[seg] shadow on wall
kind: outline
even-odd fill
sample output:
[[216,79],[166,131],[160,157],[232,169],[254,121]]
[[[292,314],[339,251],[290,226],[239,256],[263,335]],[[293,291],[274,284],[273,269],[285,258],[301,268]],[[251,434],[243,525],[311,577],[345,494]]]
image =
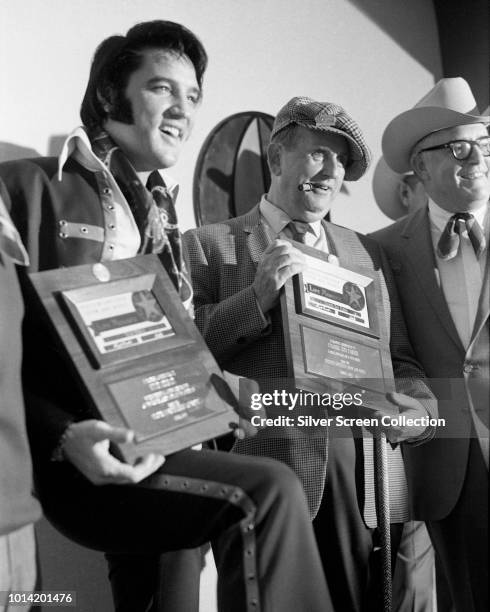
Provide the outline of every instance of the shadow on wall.
[[63,145],[67,137],[67,133],[62,135],[54,135],[50,136],[48,143],[48,151],[47,155],[57,157],[60,155]]
[[40,155],[36,150],[13,143],[5,142],[0,142],[0,163],[13,160],[26,158],[39,157]]
[[398,11],[388,7],[388,2],[377,0],[349,0],[357,9],[368,17],[395,41],[421,65],[434,75],[435,82],[442,77],[439,59],[432,51],[433,41],[428,39],[426,35],[429,30],[420,27],[420,18],[421,12],[428,17],[431,13],[436,25],[436,16],[432,2],[427,0],[427,10],[421,11],[421,7],[415,11],[410,2],[398,4]]
[[[41,157],[40,153],[34,149],[13,143],[0,141],[0,163],[14,160]],[[61,152],[63,144],[66,139],[67,135],[51,135],[48,142],[48,156],[53,156],[57,157]]]

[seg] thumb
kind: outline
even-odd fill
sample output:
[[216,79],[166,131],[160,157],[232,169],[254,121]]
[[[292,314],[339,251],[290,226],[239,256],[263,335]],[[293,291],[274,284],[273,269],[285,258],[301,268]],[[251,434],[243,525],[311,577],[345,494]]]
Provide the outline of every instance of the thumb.
[[403,400],[405,396],[403,394],[396,392],[389,392],[387,393],[386,394],[386,399],[393,404],[397,406],[399,406],[403,404]]
[[92,431],[91,430],[92,438],[96,441],[108,440],[111,442],[121,444],[131,442],[134,438],[134,431],[120,427],[115,427],[103,421],[94,421],[94,425]]

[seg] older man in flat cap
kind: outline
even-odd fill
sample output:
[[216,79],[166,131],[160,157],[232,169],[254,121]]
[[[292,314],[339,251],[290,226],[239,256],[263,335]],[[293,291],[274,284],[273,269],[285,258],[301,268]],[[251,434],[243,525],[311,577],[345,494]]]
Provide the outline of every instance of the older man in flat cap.
[[383,137],[383,153],[388,164],[397,172],[415,171],[430,198],[428,205],[375,235],[389,253],[410,337],[418,359],[429,376],[438,399],[440,416],[446,419],[446,426],[424,447],[406,449],[406,462],[415,516],[426,521],[435,548],[442,560],[456,608],[460,612],[482,611],[488,609],[488,462],[489,386],[489,314],[490,308],[488,262],[490,176],[490,140],[487,129],[490,117],[480,115],[469,85],[461,78],[442,79],[414,108],[395,117],[386,128]]
[[[370,153],[359,127],[339,105],[296,96],[279,111],[274,123],[267,155],[272,176],[270,189],[257,206],[243,216],[188,232],[185,236],[188,248],[195,294],[196,321],[209,346],[220,363],[233,373],[261,380],[262,390],[272,391],[288,373],[284,336],[278,304],[279,293],[288,279],[305,268],[305,258],[291,241],[298,240],[327,253],[330,260],[344,267],[362,266],[378,275],[387,319],[381,333],[390,341],[396,377],[412,380],[390,399],[402,410],[414,415],[427,415],[427,407],[405,393],[430,400],[431,395],[423,381],[423,373],[413,358],[390,277],[383,274],[385,263],[382,252],[373,241],[345,228],[323,221],[345,180],[357,180],[365,173],[370,161]],[[370,569],[376,537],[372,479],[372,440],[355,439],[350,429],[344,438],[314,435],[301,437],[292,427],[273,432],[261,431],[254,442],[240,441],[235,448],[237,452],[271,457],[282,460],[295,470],[302,482],[308,499],[325,570],[335,609],[355,611],[380,610],[381,606],[374,593],[370,593]],[[397,491],[393,491],[392,521],[399,522],[407,518],[403,502],[404,478],[400,452],[389,447],[390,465]],[[419,441],[428,435],[423,427],[388,432],[392,441]],[[358,478],[364,466],[371,478]]]

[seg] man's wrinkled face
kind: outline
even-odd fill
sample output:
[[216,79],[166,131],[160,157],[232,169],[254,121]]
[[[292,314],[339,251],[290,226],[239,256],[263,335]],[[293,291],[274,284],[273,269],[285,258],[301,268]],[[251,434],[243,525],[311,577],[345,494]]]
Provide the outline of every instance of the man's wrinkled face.
[[[478,208],[488,201],[490,194],[490,156],[484,156],[477,145],[472,147],[471,153],[466,160],[457,160],[448,148],[425,151],[418,154],[419,160],[414,160],[415,165],[419,170],[426,191],[438,206],[450,212],[458,212],[470,211]],[[470,124],[442,130],[431,134],[416,146],[415,151],[422,149],[460,140],[474,141],[488,135],[486,127],[482,124]]]
[[[349,149],[346,139],[337,134],[312,130],[302,127],[297,127],[293,141],[288,148],[280,146],[280,170],[274,178],[277,182],[279,198],[276,204],[285,210],[292,219],[311,222],[321,219],[328,213],[341,187],[345,173],[345,167],[349,158]],[[313,189],[306,191],[299,191],[298,186],[305,183],[312,183]]]
[[197,81],[194,66],[186,55],[181,56],[169,51],[154,49],[145,50],[142,64],[130,77],[124,93],[132,108],[133,124],[127,124],[111,119],[107,120],[104,127],[125,153],[137,171],[148,171],[171,167],[177,162],[184,143],[191,133],[196,111],[201,101],[201,91]]

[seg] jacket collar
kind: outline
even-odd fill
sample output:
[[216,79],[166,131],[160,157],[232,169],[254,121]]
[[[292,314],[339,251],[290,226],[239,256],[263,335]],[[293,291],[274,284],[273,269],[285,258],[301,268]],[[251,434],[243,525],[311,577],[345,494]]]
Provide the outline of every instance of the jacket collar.
[[430,230],[430,223],[427,206],[417,210],[406,218],[405,223],[401,229],[401,236],[403,240],[403,248],[411,265],[413,273],[445,330],[460,350],[464,352],[464,348],[462,344],[452,318],[440,284],[440,278],[434,252]]
[[[72,157],[86,169],[92,172],[107,172],[107,169],[101,160],[93,153],[90,141],[86,131],[81,125],[70,133],[65,140],[60,154],[58,160],[58,180],[62,182],[62,171],[69,158]],[[167,170],[158,170],[162,178],[166,187],[175,203],[179,189],[179,184],[165,171]]]

